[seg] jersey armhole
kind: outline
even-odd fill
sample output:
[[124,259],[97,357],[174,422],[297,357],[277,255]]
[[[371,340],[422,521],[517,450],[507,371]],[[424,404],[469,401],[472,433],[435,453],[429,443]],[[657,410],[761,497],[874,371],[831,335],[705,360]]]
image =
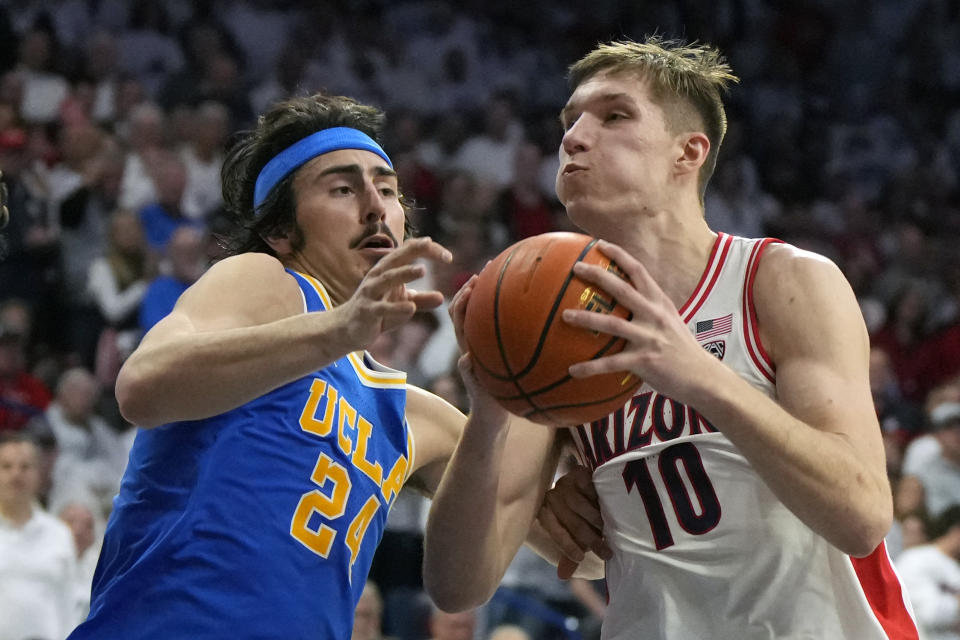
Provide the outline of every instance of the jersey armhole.
[[755,244],[751,252],[746,271],[743,292],[743,326],[744,340],[750,360],[761,374],[772,383],[775,383],[775,365],[763,345],[760,336],[754,299],[753,290],[758,269],[763,252],[772,244],[782,242],[772,238],[764,238]]
[[405,484],[411,476],[415,467],[415,440],[413,430],[410,426],[409,421],[404,417],[404,424],[406,429],[407,439],[407,453],[408,463],[406,475],[404,479]]

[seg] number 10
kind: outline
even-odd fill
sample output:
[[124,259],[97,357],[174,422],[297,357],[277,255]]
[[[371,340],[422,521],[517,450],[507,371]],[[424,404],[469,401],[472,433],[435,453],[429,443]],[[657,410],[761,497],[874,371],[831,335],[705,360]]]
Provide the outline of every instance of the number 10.
[[[667,447],[660,455],[657,466],[674,508],[678,522],[684,530],[693,535],[702,535],[713,529],[719,522],[721,515],[721,507],[714,488],[704,468],[699,452],[693,443],[686,442]],[[622,473],[628,493],[635,487],[640,496],[648,517],[657,551],[674,545],[674,541],[660,496],[655,485],[646,458],[627,462]],[[687,487],[689,483],[697,502],[695,506]],[[689,482],[684,482],[684,474]],[[685,473],[681,474],[681,465]]]

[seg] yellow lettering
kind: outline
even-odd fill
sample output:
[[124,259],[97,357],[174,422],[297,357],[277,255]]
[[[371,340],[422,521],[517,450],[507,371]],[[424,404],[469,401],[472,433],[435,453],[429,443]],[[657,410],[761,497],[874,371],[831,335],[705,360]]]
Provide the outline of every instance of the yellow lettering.
[[340,397],[339,418],[338,442],[341,449],[345,454],[350,454],[353,447],[353,443],[346,432],[347,427],[354,430],[357,417],[357,412],[344,397]]
[[375,495],[369,497],[363,506],[350,524],[346,533],[344,542],[350,550],[351,557],[350,562],[351,569],[357,557],[364,535],[380,504]]
[[[336,389],[320,379],[314,379],[311,385],[309,397],[300,416],[299,424],[303,430],[323,437],[329,435],[332,429],[338,393]],[[316,414],[320,399],[324,394],[327,398],[323,419],[317,421]]]
[[382,466],[377,462],[371,463],[367,458],[367,453],[368,441],[372,432],[372,424],[360,415],[357,426],[358,432],[356,447],[353,453],[352,460],[353,464],[376,484],[379,486],[382,480]]
[[345,512],[351,485],[348,473],[344,468],[325,455],[321,453],[310,479],[322,489],[330,482],[330,494],[325,494],[317,489],[302,495],[291,521],[290,532],[293,537],[309,549],[324,558],[328,557],[331,548],[336,536],[336,531],[322,522],[315,531],[308,526],[315,511],[328,520],[333,520],[342,516]]
[[408,464],[407,458],[401,455],[389,473],[387,478],[381,486],[381,491],[386,505],[390,505],[393,498],[401,489],[406,476]]

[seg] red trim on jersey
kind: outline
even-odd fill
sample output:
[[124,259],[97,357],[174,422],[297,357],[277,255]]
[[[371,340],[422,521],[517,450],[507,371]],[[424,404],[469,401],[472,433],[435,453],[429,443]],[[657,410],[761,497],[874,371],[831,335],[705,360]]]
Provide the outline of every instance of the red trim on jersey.
[[868,556],[864,558],[850,558],[852,564],[871,609],[890,640],[918,640],[919,636],[916,623],[906,605],[902,586],[892,567],[884,542],[883,542]]
[[771,382],[775,382],[775,366],[761,343],[753,296],[753,289],[755,278],[763,251],[771,244],[781,242],[771,238],[766,238],[755,244],[746,269],[743,299],[744,329],[745,342],[749,354],[754,363],[763,375]]
[[[679,310],[679,314],[684,318],[684,322],[688,323],[706,300],[718,278],[732,244],[732,237],[722,232],[718,232],[717,238],[709,256],[707,265],[693,293]],[[692,309],[688,309],[696,299],[696,304]],[[706,281],[709,276],[709,282]]]

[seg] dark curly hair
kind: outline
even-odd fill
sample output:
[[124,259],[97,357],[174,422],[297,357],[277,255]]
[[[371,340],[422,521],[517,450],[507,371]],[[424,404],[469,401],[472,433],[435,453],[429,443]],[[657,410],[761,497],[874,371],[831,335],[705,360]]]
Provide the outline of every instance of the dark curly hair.
[[292,185],[296,170],[279,182],[262,203],[255,215],[253,202],[255,183],[260,170],[276,155],[296,142],[320,130],[336,127],[349,127],[362,131],[380,144],[385,120],[383,112],[374,107],[362,104],[348,97],[317,94],[310,96],[299,96],[276,104],[258,120],[256,129],[240,133],[228,152],[221,170],[221,181],[225,209],[233,219],[233,229],[218,238],[228,255],[252,252],[258,252],[276,255],[264,239],[292,232],[294,246],[302,245],[303,239],[295,219],[296,201]]

